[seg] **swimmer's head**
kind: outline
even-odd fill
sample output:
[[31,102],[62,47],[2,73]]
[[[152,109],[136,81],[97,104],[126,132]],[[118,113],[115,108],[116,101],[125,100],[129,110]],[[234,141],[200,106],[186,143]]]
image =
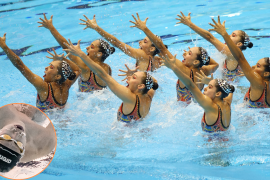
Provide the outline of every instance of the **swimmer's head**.
[[[148,37],[145,37],[143,40],[139,41],[140,50],[141,48],[146,54],[154,56],[160,53],[160,52],[151,41]],[[160,36],[156,35],[159,39],[161,39]],[[166,48],[168,47],[165,44]]]
[[253,47],[253,43],[249,41],[251,40],[250,39],[248,35],[244,31],[240,30],[236,30],[235,32],[234,30],[230,36],[231,40],[243,51],[244,49],[245,51],[247,47],[251,48]]
[[145,72],[137,72],[132,75],[133,76],[128,76],[127,83],[128,83],[128,87],[132,92],[141,91],[142,95],[143,94],[147,93],[150,89],[152,89],[156,90],[158,88],[158,84],[157,83],[149,73]]
[[[26,137],[24,128],[25,128],[23,124],[11,124],[4,126],[0,131],[0,172],[7,172],[11,170],[20,160],[23,155],[26,142]],[[19,147],[18,144],[22,144],[23,147]],[[9,138],[14,139],[12,140],[8,140]],[[7,137],[8,135],[8,138],[4,138],[2,137]],[[17,144],[13,141],[17,141]]]
[[233,93],[235,89],[234,86],[231,85],[226,82],[225,80],[221,79],[214,79],[209,82],[208,86],[204,88],[204,90],[203,94],[213,99],[217,97],[222,99],[226,97],[231,93]]
[[266,57],[261,59],[255,64],[257,65],[252,66],[252,69],[262,77],[266,79],[270,79],[270,58],[268,57]]
[[67,62],[65,61],[55,60],[57,61],[52,61],[45,69],[44,81],[47,82],[57,82],[60,84],[61,84],[67,80],[67,79],[72,80],[76,77],[76,75],[71,69],[71,68]]
[[115,48],[110,46],[110,44],[106,41],[102,39],[99,39],[100,46],[99,47],[99,52],[100,52],[102,53],[101,60],[103,63],[107,57],[115,52]]
[[205,49],[201,47],[194,47],[190,48],[189,46],[189,51],[184,51],[183,58],[185,59],[182,62],[188,67],[194,66],[195,67],[202,67],[204,65],[208,65],[210,61],[210,57]]
[[104,62],[107,57],[115,52],[115,48],[110,46],[108,42],[102,39],[99,39],[92,42],[91,45],[86,48],[87,50],[87,54],[92,60],[96,60],[97,59],[102,62]]

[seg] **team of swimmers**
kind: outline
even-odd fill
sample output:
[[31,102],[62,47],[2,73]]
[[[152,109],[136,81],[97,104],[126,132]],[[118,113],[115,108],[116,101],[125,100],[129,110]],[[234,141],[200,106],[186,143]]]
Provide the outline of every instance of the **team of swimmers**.
[[[189,47],[188,51],[184,51],[182,61],[178,60],[167,48],[160,37],[154,34],[146,27],[147,17],[143,22],[137,12],[137,17],[133,16],[132,27],[136,27],[144,32],[146,36],[143,40],[139,41],[139,49],[136,49],[122,42],[115,37],[104,30],[97,24],[95,15],[92,20],[84,15],[85,19],[80,19],[85,27],[84,29],[90,28],[98,32],[105,40],[101,39],[94,40],[87,48],[87,55],[80,49],[80,39],[76,45],[74,45],[60,34],[53,25],[52,20],[53,16],[48,20],[44,13],[44,19],[40,18],[40,27],[44,27],[48,29],[63,49],[67,52],[67,56],[59,55],[53,50],[54,53],[48,52],[52,57],[47,57],[53,60],[45,70],[44,79],[33,73],[22,61],[6,44],[6,34],[0,38],[0,46],[14,65],[27,79],[37,90],[37,99],[36,106],[43,111],[55,108],[64,108],[68,98],[68,93],[71,86],[78,78],[79,88],[79,92],[90,92],[109,87],[113,93],[123,101],[117,113],[117,119],[127,123],[134,121],[142,120],[149,112],[153,96],[158,88],[157,80],[148,73],[155,70],[164,65],[171,69],[176,75],[178,79],[176,83],[177,97],[178,101],[184,101],[187,105],[194,99],[203,107],[204,113],[201,123],[203,131],[210,132],[225,131],[229,128],[231,120],[231,104],[234,90],[234,86],[231,85],[226,81],[237,82],[241,76],[245,76],[250,82],[250,87],[244,99],[247,103],[248,107],[257,108],[270,108],[269,86],[270,72],[270,58],[263,58],[258,61],[256,65],[251,67],[243,55],[242,51],[253,46],[247,34],[243,31],[239,30],[233,31],[231,35],[228,35],[225,28],[225,22],[221,23],[219,15],[217,22],[212,18],[213,23],[208,23],[213,27],[212,31],[215,31],[223,37],[226,43],[222,43],[208,31],[201,28],[192,23],[190,13],[186,16],[181,12],[176,19],[182,24],[186,25],[212,44],[222,53],[227,56],[223,65],[223,79],[213,79],[213,74],[219,66],[217,62],[209,56],[208,52],[202,47]],[[130,69],[126,64],[127,70],[122,70],[128,85],[124,86],[118,83],[111,75],[111,67],[103,61],[115,52],[115,48],[110,46],[110,44],[118,48],[126,54],[136,60],[136,69]]]

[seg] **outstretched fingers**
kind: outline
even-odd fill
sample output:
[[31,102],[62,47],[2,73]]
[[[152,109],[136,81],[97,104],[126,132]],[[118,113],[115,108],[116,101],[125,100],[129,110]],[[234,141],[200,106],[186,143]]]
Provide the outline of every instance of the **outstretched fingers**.
[[54,48],[52,48],[53,51],[56,56],[57,54]]
[[53,56],[55,56],[49,51],[46,52],[48,53]]
[[140,20],[139,14],[137,13],[136,12],[138,20]]
[[87,19],[85,20],[90,21],[88,17],[86,15],[82,15]]
[[148,17],[144,20],[145,24],[149,18]]
[[47,20],[45,13],[43,13],[44,19],[45,20]]
[[134,17],[135,22],[137,22],[137,21],[136,17],[132,14],[133,19]]
[[186,17],[181,10],[180,12],[184,18],[185,17]]
[[41,18],[38,18],[44,23],[46,21]]
[[136,23],[130,20],[129,22],[130,22],[136,25]]
[[214,19],[213,17],[212,20],[215,25],[217,25],[217,23]]
[[87,21],[83,19],[78,19],[86,23]]

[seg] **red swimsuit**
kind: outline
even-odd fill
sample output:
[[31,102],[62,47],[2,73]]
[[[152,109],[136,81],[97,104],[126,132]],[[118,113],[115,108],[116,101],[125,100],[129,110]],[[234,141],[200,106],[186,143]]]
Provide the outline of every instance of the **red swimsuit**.
[[61,104],[56,101],[54,97],[52,88],[50,83],[48,83],[48,95],[46,100],[42,102],[40,99],[39,95],[37,95],[36,106],[38,108],[42,111],[45,111],[51,109],[57,108],[61,109],[64,108],[66,103]]
[[141,118],[140,111],[139,113],[140,101],[138,95],[136,95],[136,102],[133,110],[130,114],[126,115],[124,114],[122,110],[123,108],[123,102],[121,105],[118,110],[117,115],[117,120],[120,121],[124,122],[129,123],[133,120],[137,121],[138,120]]
[[106,86],[102,86],[97,83],[95,76],[95,74],[91,71],[89,79],[86,81],[82,81],[82,79],[80,75],[78,82],[79,86],[79,91],[82,92],[90,92],[98,90],[103,90],[101,89],[106,88]]
[[219,106],[220,105],[217,105],[218,107],[218,117],[216,121],[213,125],[208,125],[205,120],[205,112],[201,121],[202,131],[203,129],[203,131],[211,133],[221,131],[226,131],[229,127],[230,126],[226,127],[225,127],[222,121],[222,112],[220,107]]
[[250,87],[249,89],[247,93],[246,93],[244,97],[244,101],[246,101],[248,107],[251,108],[270,108],[270,104],[268,104],[267,99],[267,83],[265,83],[265,87],[261,96],[258,100],[254,101],[253,102],[250,98]]

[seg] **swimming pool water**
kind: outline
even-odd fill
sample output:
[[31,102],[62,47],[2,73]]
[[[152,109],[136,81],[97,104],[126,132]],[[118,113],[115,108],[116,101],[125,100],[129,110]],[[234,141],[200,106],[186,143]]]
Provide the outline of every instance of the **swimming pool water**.
[[[238,85],[233,100],[231,125],[229,131],[220,135],[221,137],[208,142],[209,136],[201,131],[200,121],[204,112],[198,104],[194,103],[186,107],[176,101],[176,76],[168,69],[163,67],[152,74],[158,81],[160,86],[153,99],[150,113],[143,122],[135,124],[131,127],[126,127],[121,123],[113,123],[116,119],[116,111],[122,102],[108,89],[90,94],[77,92],[78,88],[77,83],[71,88],[66,110],[62,113],[56,113],[50,116],[57,131],[58,144],[55,156],[49,167],[34,179],[144,179],[164,179],[168,180],[185,179],[269,179],[270,175],[269,132],[269,110],[246,109],[242,100],[249,84],[244,77]],[[63,52],[56,41],[47,29],[38,27],[39,17],[43,18],[42,13],[46,13],[48,18],[53,15],[53,24],[65,38],[70,38],[73,43],[82,40],[81,48],[84,50],[94,40],[101,36],[93,30],[89,29],[83,31],[84,26],[79,25],[79,20],[84,14],[91,18],[95,13],[98,24],[107,31],[123,41],[134,47],[139,47],[137,42],[145,37],[144,33],[135,28],[130,28],[129,20],[133,20],[131,14],[139,13],[141,19],[149,18],[147,25],[151,31],[162,37],[164,44],[168,45],[170,51],[181,60],[183,50],[196,45],[206,48],[212,58],[221,63],[225,59],[215,48],[187,27],[183,25],[176,25],[176,15],[181,10],[186,14],[191,11],[192,22],[205,29],[212,28],[208,24],[214,16],[221,15],[221,20],[226,20],[226,26],[228,33],[238,29],[246,31],[254,45],[253,49],[248,49],[244,53],[250,64],[254,65],[260,58],[269,56],[269,15],[270,1],[244,1],[240,0],[230,1],[225,0],[215,1],[210,0],[184,1],[122,1],[70,1],[58,0],[39,1],[31,0],[19,1],[5,0],[0,2],[0,35],[7,33],[7,45],[17,53],[31,70],[42,77],[44,73],[44,69],[50,61],[47,57],[46,50],[55,47],[58,53]],[[35,88],[25,79],[0,50],[0,88],[1,106],[10,103],[26,103],[35,105],[36,95]],[[112,75],[119,83],[123,77],[117,77],[118,69],[123,69],[125,63],[134,67],[135,61],[117,49],[115,53],[105,61],[112,67]],[[220,77],[220,68],[213,76]],[[218,34],[213,34],[224,42]],[[220,141],[223,137],[229,141]]]

